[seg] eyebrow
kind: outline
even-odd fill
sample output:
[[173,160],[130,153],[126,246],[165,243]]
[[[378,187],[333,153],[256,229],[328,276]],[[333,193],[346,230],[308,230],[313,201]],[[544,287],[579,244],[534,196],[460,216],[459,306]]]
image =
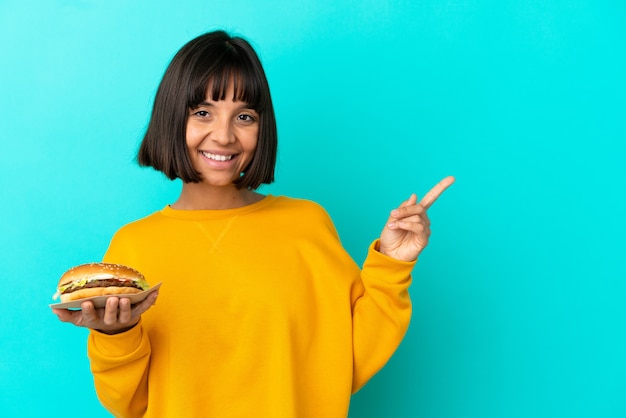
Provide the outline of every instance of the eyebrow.
[[[257,112],[257,110],[253,108],[250,104],[243,102],[242,101],[243,104],[236,109],[243,110],[241,109],[250,110]],[[195,106],[194,108],[197,108],[202,106],[213,107],[215,102],[211,102],[203,101]]]

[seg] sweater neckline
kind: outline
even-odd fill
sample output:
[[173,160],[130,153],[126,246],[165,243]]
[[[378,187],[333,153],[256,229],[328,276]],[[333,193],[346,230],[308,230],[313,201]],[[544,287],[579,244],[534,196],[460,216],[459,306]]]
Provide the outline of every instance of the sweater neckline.
[[268,194],[257,202],[237,208],[230,209],[186,210],[175,209],[168,205],[163,208],[160,212],[162,215],[172,218],[184,220],[196,220],[219,219],[227,218],[244,214],[260,210],[272,204],[278,197]]

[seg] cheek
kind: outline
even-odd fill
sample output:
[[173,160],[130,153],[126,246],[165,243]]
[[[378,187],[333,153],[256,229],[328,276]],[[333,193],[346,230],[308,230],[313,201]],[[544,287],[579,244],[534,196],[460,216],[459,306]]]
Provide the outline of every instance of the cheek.
[[197,145],[198,145],[200,136],[198,129],[194,128],[192,124],[188,124],[186,130],[186,143],[188,147],[193,147]]
[[246,141],[243,145],[245,150],[250,153],[254,153],[256,149],[258,142],[258,129],[256,130],[248,133],[245,137],[242,142]]

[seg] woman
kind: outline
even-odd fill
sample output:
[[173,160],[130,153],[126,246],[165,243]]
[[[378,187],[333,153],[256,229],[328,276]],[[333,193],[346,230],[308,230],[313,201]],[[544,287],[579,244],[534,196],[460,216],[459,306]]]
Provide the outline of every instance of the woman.
[[455,179],[446,177],[419,202],[414,194],[393,211],[379,239],[372,243],[361,270],[341,246],[336,230],[324,209],[310,201],[257,193],[258,186],[273,182],[277,143],[276,124],[267,80],[257,55],[247,41],[219,31],[202,35],[186,44],[171,61],[157,92],[151,120],[138,154],[139,164],[160,170],[171,179],[180,178],[184,184],[178,200],[149,216],[122,227],[114,236],[102,261],[128,265],[142,272],[151,283],[163,282],[160,296],[155,292],[134,307],[124,298],[110,297],[105,307],[96,310],[90,301],[83,302],[81,311],[54,310],[62,321],[90,328],[88,351],[99,399],[114,415],[124,417],[347,417],[351,394],[364,385],[390,358],[405,334],[412,313],[408,290],[417,257],[427,244],[430,233],[426,210]]

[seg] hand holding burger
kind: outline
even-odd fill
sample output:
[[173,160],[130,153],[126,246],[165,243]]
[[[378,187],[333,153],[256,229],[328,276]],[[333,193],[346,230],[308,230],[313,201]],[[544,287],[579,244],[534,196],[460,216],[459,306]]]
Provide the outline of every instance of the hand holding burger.
[[150,292],[144,300],[132,306],[128,297],[120,297],[116,295],[125,295],[142,292],[148,288],[148,284],[141,273],[129,267],[115,264],[97,263],[91,263],[71,268],[60,279],[57,292],[63,302],[98,296],[111,295],[107,298],[105,307],[96,308],[91,300],[87,300],[81,303],[81,310],[72,310],[53,308],[53,312],[57,315],[62,322],[70,322],[77,326],[90,328],[105,333],[114,334],[126,331],[133,327],[139,322],[140,316],[154,304],[158,296],[158,291]]

